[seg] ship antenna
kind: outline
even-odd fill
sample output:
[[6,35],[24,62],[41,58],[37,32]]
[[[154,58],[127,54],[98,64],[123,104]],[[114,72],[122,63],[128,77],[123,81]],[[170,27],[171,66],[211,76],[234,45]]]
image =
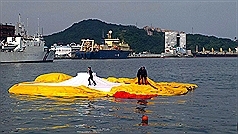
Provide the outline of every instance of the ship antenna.
[[20,35],[20,24],[21,26],[20,21],[21,21],[20,12],[18,16],[18,21],[16,26],[15,29],[16,30],[15,33],[16,35]]
[[43,28],[42,26],[42,31],[41,35],[43,36]]
[[28,35],[28,18],[27,16],[27,20],[26,29],[27,27],[26,32],[27,37]]
[[18,17],[19,24],[21,21],[20,12],[19,15],[19,19]]
[[102,28],[102,37],[104,40],[104,30]]
[[39,36],[40,31],[39,26],[39,17],[38,20],[38,29],[37,33],[38,31],[37,35]]
[[104,36],[104,30],[102,28],[102,45],[106,44],[104,42],[105,37]]

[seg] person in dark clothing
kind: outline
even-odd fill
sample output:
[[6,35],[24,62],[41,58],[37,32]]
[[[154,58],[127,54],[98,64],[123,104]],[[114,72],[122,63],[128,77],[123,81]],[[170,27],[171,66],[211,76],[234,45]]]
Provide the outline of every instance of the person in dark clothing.
[[140,84],[141,76],[142,67],[141,66],[137,72],[138,83],[140,86],[141,82]]
[[144,66],[141,68],[141,74],[142,84],[145,84],[146,86],[147,82],[147,71]]
[[91,81],[89,80],[92,80],[95,87],[96,83],[93,79],[93,74],[92,76],[93,72],[91,69],[91,67],[88,67],[89,78],[88,79],[89,83],[88,86],[91,85]]

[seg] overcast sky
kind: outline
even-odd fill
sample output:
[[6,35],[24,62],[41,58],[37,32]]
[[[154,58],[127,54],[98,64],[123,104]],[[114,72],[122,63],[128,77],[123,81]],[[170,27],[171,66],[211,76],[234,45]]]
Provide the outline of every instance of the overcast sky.
[[27,23],[27,17],[28,19],[28,31],[32,34],[36,33],[38,24],[38,17],[41,30],[43,28],[44,35],[47,35],[61,31],[69,27],[74,23],[89,19],[98,19],[104,22],[109,23],[127,25],[135,25],[140,28],[147,26],[151,26],[160,28],[180,31],[184,31],[187,33],[197,33],[205,35],[212,35],[217,37],[234,39],[234,37],[238,37],[238,1],[236,0],[93,0],[20,0],[0,0],[0,23],[10,23],[15,24],[18,20],[18,14],[20,13],[23,22]]

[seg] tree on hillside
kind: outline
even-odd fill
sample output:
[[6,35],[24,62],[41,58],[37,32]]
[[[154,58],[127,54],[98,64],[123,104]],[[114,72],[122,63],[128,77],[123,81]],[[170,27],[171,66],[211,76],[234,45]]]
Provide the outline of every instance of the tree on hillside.
[[[56,33],[44,37],[46,41],[46,45],[49,47],[55,43],[59,43],[66,44],[73,43],[71,42],[80,43],[80,39],[94,39],[97,44],[102,44],[102,38],[107,36],[108,31],[111,30],[113,31],[112,36],[114,38],[118,38],[122,41],[128,43],[133,51],[138,53],[139,52],[148,51],[152,53],[160,53],[164,52],[164,33],[155,31],[153,31],[153,35],[147,35],[147,33],[144,29],[140,29],[135,26],[130,25],[126,26],[114,24],[109,24],[96,19],[88,19],[74,24],[68,28],[58,33]],[[218,38],[213,36],[206,36],[198,34],[187,34],[187,48],[194,52],[197,45],[200,52],[203,47],[210,51],[212,47],[213,48],[218,51],[219,48],[223,48],[223,50],[228,50],[229,48],[233,49],[238,46],[237,42],[227,39]]]

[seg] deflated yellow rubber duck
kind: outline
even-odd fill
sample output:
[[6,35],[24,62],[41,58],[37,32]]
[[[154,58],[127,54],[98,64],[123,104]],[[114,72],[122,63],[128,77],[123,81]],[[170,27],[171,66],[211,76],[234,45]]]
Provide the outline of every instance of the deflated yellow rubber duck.
[[98,77],[94,72],[93,77],[97,84],[94,86],[88,86],[88,79],[89,75],[86,73],[78,73],[75,77],[62,73],[50,73],[48,74],[44,74],[37,77],[34,81],[30,82],[24,82],[13,85],[9,90],[9,93],[19,95],[36,95],[52,97],[94,97],[92,98],[109,96],[118,98],[135,99],[149,99],[153,97],[160,96],[166,96],[181,95],[185,94],[194,89],[198,87],[196,84],[183,83],[171,82],[155,82],[148,78],[147,81],[148,81],[146,85],[137,85],[137,78],[117,78],[113,77],[103,78]]

